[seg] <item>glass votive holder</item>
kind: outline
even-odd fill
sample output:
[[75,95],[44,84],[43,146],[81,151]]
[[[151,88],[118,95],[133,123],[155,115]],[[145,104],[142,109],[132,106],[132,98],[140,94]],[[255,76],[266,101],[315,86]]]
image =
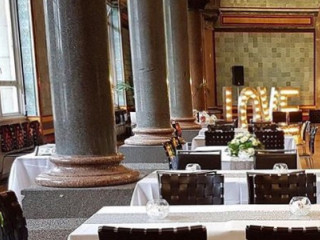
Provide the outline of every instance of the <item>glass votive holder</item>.
[[158,220],[163,219],[168,215],[169,211],[169,203],[164,199],[155,199],[153,200],[149,200],[146,205],[146,212],[148,216],[152,219],[154,219]]
[[281,174],[282,173],[286,173],[288,172],[288,168],[287,164],[283,163],[276,163],[275,165],[274,163],[273,170],[274,170]]
[[189,163],[188,165],[187,163],[185,170],[190,171],[196,171],[201,170],[201,166],[199,164],[193,163]]
[[290,211],[293,215],[300,216],[305,216],[309,214],[311,206],[311,203],[308,197],[302,196],[297,196],[292,198],[289,204],[290,206]]

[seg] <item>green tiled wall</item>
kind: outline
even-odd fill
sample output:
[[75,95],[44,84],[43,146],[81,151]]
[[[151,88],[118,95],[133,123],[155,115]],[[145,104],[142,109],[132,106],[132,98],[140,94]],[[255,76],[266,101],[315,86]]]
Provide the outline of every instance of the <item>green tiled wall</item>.
[[[217,93],[221,93],[224,86],[232,86],[232,76],[231,67],[235,65],[244,65],[245,86],[255,87],[262,86],[267,87],[269,91],[272,86],[278,87],[287,86],[298,87],[300,90],[300,97],[292,98],[289,104],[306,105],[314,105],[314,34],[306,32],[289,32],[285,33],[267,32],[215,32],[216,71]],[[217,94],[218,100],[218,104],[222,105],[222,94]],[[236,104],[236,90],[234,87],[234,104]]]

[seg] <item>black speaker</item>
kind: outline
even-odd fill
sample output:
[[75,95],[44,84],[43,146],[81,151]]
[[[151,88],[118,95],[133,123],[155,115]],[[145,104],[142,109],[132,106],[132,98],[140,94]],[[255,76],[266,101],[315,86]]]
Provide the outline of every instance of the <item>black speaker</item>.
[[244,67],[242,66],[232,66],[232,84],[236,86],[243,86],[244,84]]

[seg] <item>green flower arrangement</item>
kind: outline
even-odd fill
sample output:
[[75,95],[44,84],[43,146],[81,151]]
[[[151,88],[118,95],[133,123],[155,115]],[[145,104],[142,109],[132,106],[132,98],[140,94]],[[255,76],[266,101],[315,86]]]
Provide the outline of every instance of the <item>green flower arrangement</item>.
[[254,156],[255,152],[255,149],[259,149],[263,148],[263,144],[257,139],[255,135],[248,133],[240,133],[236,135],[235,135],[234,139],[230,142],[228,144],[228,148],[231,156],[235,156],[238,157],[240,153],[241,154],[245,154],[246,156],[250,157]]

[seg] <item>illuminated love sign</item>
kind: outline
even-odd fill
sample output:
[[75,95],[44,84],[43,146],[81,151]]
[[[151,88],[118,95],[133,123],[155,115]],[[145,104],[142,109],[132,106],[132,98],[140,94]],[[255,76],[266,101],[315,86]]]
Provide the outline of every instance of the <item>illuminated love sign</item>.
[[[270,102],[268,103],[267,93],[267,89],[264,87],[258,87],[257,89],[249,87],[245,87],[247,88],[242,89],[240,94],[238,98],[238,119],[239,127],[244,128],[248,126],[247,117],[247,106],[250,101],[252,103],[253,111],[253,121],[272,121],[272,112],[278,110],[286,112],[295,111],[299,110],[298,106],[288,106],[288,97],[299,96],[299,89],[290,87],[284,87],[278,88],[272,87],[270,95]],[[232,87],[223,87],[223,94],[224,118],[228,121],[232,120]]]

